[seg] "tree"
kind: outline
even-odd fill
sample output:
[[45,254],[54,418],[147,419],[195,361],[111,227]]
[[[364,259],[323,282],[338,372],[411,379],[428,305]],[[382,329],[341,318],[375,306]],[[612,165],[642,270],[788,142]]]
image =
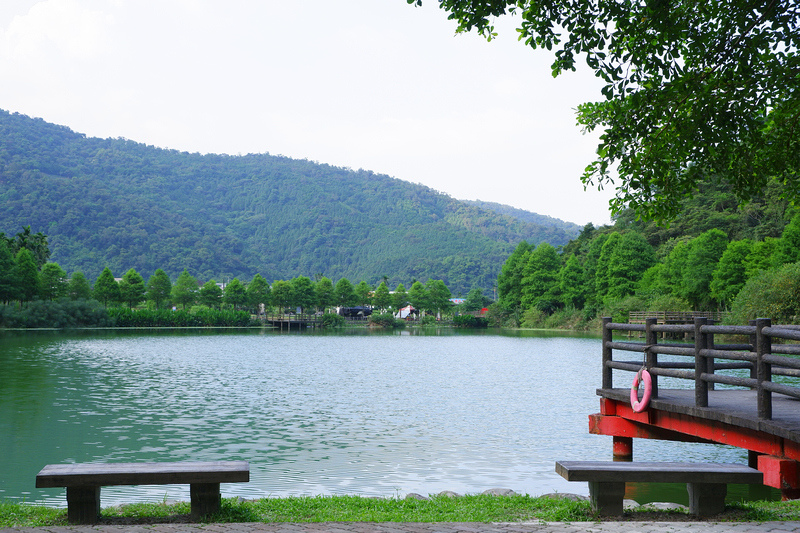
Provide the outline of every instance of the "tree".
[[82,272],[77,271],[72,274],[68,283],[67,292],[68,297],[72,300],[87,300],[91,298],[92,293],[91,286],[88,280]]
[[596,265],[594,280],[595,291],[594,292],[594,298],[597,303],[602,303],[607,295],[610,286],[609,279],[609,274],[608,267],[615,249],[621,239],[621,235],[617,232],[613,232],[605,240],[602,246]]
[[352,283],[346,278],[341,278],[336,284],[334,290],[336,305],[340,307],[349,307],[355,305],[357,298]]
[[777,259],[780,264],[793,263],[800,261],[800,212],[793,217],[788,225],[784,229],[778,244],[778,255]]
[[317,301],[317,305],[320,310],[324,312],[327,308],[335,305],[336,299],[334,288],[332,280],[322,275],[315,284],[315,290]]
[[160,309],[165,302],[169,299],[172,288],[172,283],[165,271],[159,268],[154,273],[149,279],[147,285],[147,291],[146,295],[148,300],[153,302],[157,310]]
[[26,248],[22,248],[17,253],[14,272],[15,284],[17,286],[18,296],[21,302],[31,301],[39,292],[40,275],[32,253]]
[[524,277],[522,281],[522,305],[526,310],[547,301],[546,307],[550,310],[551,291],[558,286],[558,273],[561,267],[560,259],[554,247],[548,243],[542,242],[530,253],[524,271]]
[[357,305],[361,306],[365,306],[369,304],[371,299],[370,294],[372,292],[372,288],[366,281],[362,280],[354,287],[354,291],[356,295],[356,301]]
[[449,289],[446,285],[443,280],[437,280],[429,279],[425,286],[428,294],[430,307],[439,313],[443,310],[449,309],[452,305],[450,299],[452,295]]
[[682,294],[696,309],[712,306],[713,302],[711,295],[710,285],[713,273],[722,255],[727,248],[728,238],[723,232],[717,229],[713,229],[705,232],[688,242],[686,261],[683,273]]
[[422,310],[428,310],[432,308],[431,303],[430,296],[425,286],[420,281],[415,281],[408,291],[408,301],[415,309]]
[[223,299],[223,290],[214,279],[211,279],[206,282],[200,287],[197,300],[199,304],[206,306],[213,309],[219,309]]
[[[516,0],[439,0],[439,5],[458,23],[458,32],[475,30],[490,39],[494,37],[493,19],[507,13],[519,16],[519,37],[527,46],[555,51],[552,75],[575,69],[579,55],[605,84],[601,92],[604,100],[578,107],[578,121],[586,130],[603,129],[595,161],[588,166],[582,179],[587,186],[604,186],[617,171],[620,183],[611,206],[616,214],[627,205],[645,217],[663,220],[676,216],[680,199],[692,193],[702,183],[717,180],[730,182],[737,197],[743,201],[756,197],[774,176],[782,183],[785,198],[800,199],[800,128],[796,128],[800,106],[796,95],[800,25],[800,9],[795,1],[718,0],[682,2],[652,1],[642,2],[588,0],[579,2]],[[420,5],[423,0],[406,0]]]
[[292,307],[300,307],[302,313],[315,307],[318,301],[314,283],[306,276],[299,276],[291,280]]
[[589,291],[587,287],[583,268],[575,255],[571,255],[565,263],[558,273],[558,283],[562,301],[566,306],[578,309],[582,308],[586,300]]
[[270,288],[268,283],[262,275],[257,273],[246,287],[247,301],[248,305],[255,311],[255,313],[260,315],[262,312],[261,306],[267,307],[270,301]]
[[223,290],[223,302],[232,306],[235,311],[240,307],[245,304],[247,300],[246,289],[245,287],[238,278],[233,278],[225,287]]
[[47,263],[42,266],[40,273],[40,296],[45,300],[55,300],[67,294],[67,276],[65,271],[56,263]]
[[503,265],[497,280],[498,291],[500,303],[510,309],[517,309],[521,306],[522,292],[522,283],[523,273],[531,247],[527,242],[523,240],[518,245]]
[[491,299],[487,297],[483,294],[483,290],[478,287],[475,287],[470,290],[461,306],[464,311],[477,311],[487,306],[491,303]]
[[374,306],[383,311],[391,305],[392,298],[389,290],[387,285],[385,281],[381,281],[381,282],[375,290],[373,297],[373,302]]
[[145,300],[146,288],[143,277],[132,267],[123,276],[119,283],[120,295],[120,300],[128,304],[130,309],[136,306],[140,303]]
[[404,286],[402,283],[399,283],[396,288],[392,296],[392,304],[395,310],[398,310],[406,306],[408,302],[408,295]]
[[9,302],[17,298],[17,287],[15,277],[15,261],[8,244],[6,238],[0,238],[0,302]]
[[753,248],[753,242],[747,240],[731,241],[722,255],[712,274],[712,280],[710,284],[711,297],[728,306],[743,287],[747,279],[746,273],[745,260]]
[[646,240],[643,235],[637,232],[627,232],[620,238],[609,259],[608,268],[608,285],[607,298],[614,299],[619,299],[635,293],[636,285],[645,271],[651,267],[656,262],[655,253],[652,247]]
[[271,295],[273,304],[279,308],[280,315],[282,316],[285,308],[290,305],[292,298],[292,288],[290,282],[283,280],[275,280],[272,285]]
[[95,282],[93,289],[93,297],[107,307],[109,303],[113,303],[120,300],[120,292],[119,287],[111,271],[108,267],[105,267]]
[[[22,232],[16,234],[15,239],[9,239],[10,249],[14,255],[24,248],[30,250],[38,269],[48,262],[51,254],[48,243],[47,236],[40,232],[32,235],[30,226],[25,226]],[[0,237],[6,234],[0,233]]]
[[767,237],[762,241],[754,243],[751,251],[745,259],[745,266],[746,278],[749,279],[757,275],[759,272],[769,270],[777,266],[780,261],[780,257],[778,251],[779,239]]
[[172,287],[170,296],[173,303],[177,305],[182,305],[185,311],[187,305],[191,305],[195,303],[199,292],[198,284],[197,280],[184,269]]

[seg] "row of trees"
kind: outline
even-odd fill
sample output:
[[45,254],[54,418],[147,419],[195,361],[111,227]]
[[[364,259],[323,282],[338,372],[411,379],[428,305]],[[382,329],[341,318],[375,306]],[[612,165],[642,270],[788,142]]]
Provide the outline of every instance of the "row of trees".
[[[752,308],[752,298],[748,296],[751,309],[745,312],[737,298],[748,283],[753,283],[765,273],[773,272],[785,265],[800,262],[800,212],[787,224],[779,238],[767,237],[759,241],[748,239],[730,240],[723,230],[712,228],[692,238],[673,239],[656,250],[643,233],[633,228],[621,231],[610,228],[596,229],[590,224],[585,227],[580,236],[561,251],[546,243],[534,247],[523,241],[505,262],[498,280],[499,305],[508,315],[519,323],[538,314],[551,314],[561,309],[587,310],[587,315],[595,316],[600,310],[613,310],[621,306],[646,307],[651,310],[734,310],[740,320],[758,311]],[[792,316],[775,317],[786,320]]]
[[[274,306],[281,313],[288,309],[304,312],[322,311],[334,307],[373,306],[381,310],[396,310],[409,304],[420,310],[439,312],[446,310],[451,306],[451,292],[442,280],[430,280],[424,284],[416,280],[407,291],[402,282],[391,292],[385,279],[375,287],[362,280],[354,286],[347,278],[341,278],[334,284],[331,279],[320,275],[313,282],[309,277],[299,276],[289,280],[276,280],[271,284],[258,273],[247,283],[234,278],[221,285],[212,279],[201,284],[185,269],[173,283],[163,269],[157,269],[146,282],[142,275],[131,267],[118,281],[107,266],[92,285],[82,272],[75,272],[68,278],[66,272],[56,263],[48,261],[47,237],[39,233],[36,239],[23,239],[30,231],[26,227],[27,233],[16,239],[0,238],[0,300],[6,302],[17,301],[23,303],[38,299],[51,301],[66,297],[73,300],[95,299],[107,307],[122,305],[132,309],[144,304],[156,310],[174,306],[186,309],[198,305],[214,309],[227,308],[257,313]],[[466,306],[477,309],[487,304],[479,288],[470,293]],[[39,265],[33,252],[25,243],[35,243],[46,251],[38,255],[43,262]],[[16,254],[12,253],[12,248],[17,248]]]

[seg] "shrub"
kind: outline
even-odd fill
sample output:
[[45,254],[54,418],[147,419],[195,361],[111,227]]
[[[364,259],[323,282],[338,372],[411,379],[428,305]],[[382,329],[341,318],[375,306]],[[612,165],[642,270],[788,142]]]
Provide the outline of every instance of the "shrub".
[[420,321],[420,323],[424,326],[429,326],[436,325],[438,321],[434,315],[425,315]]
[[345,326],[346,321],[344,317],[334,313],[326,313],[321,316],[320,322],[320,327],[325,328],[336,328]]
[[23,307],[12,305],[0,307],[0,326],[8,328],[56,328],[93,327],[105,327],[113,325],[113,321],[103,306],[98,301],[85,299],[73,300],[65,297],[54,301],[36,300]]
[[369,317],[369,325],[374,326],[388,328],[405,328],[405,321],[395,318],[393,314],[389,313],[383,313],[381,314],[374,314]]
[[453,323],[455,327],[464,328],[487,328],[489,324],[488,318],[482,317],[477,317],[470,315],[458,315],[453,318]]

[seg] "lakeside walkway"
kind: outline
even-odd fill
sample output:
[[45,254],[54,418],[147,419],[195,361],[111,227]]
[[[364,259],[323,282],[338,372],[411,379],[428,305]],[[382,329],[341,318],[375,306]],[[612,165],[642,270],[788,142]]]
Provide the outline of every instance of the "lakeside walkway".
[[576,522],[572,523],[552,522],[488,523],[378,523],[356,522],[288,523],[257,523],[201,524],[187,523],[132,525],[108,525],[62,526],[0,529],[0,533],[200,533],[577,533],[581,532],[602,533],[713,533],[733,532],[738,533],[769,533],[800,532],[800,521],[774,522],[731,522],[691,521],[669,522],[624,521],[620,522]]

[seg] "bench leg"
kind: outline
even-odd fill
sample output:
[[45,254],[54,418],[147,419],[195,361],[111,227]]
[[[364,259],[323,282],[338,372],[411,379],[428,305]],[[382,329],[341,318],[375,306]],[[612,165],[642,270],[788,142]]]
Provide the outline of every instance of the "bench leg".
[[623,514],[623,502],[625,490],[625,482],[594,482],[590,481],[589,486],[590,498],[593,510],[602,515],[613,516],[618,516]]
[[71,486],[66,488],[66,492],[68,507],[68,521],[72,524],[92,524],[97,523],[100,513],[100,486]]
[[220,483],[195,483],[190,485],[191,511],[191,516],[193,520],[198,520],[205,516],[219,511],[221,502],[220,487]]
[[727,484],[709,483],[688,483],[687,487],[689,498],[689,513],[698,516],[710,516],[722,513],[724,509],[725,504],[724,500],[727,492]]

